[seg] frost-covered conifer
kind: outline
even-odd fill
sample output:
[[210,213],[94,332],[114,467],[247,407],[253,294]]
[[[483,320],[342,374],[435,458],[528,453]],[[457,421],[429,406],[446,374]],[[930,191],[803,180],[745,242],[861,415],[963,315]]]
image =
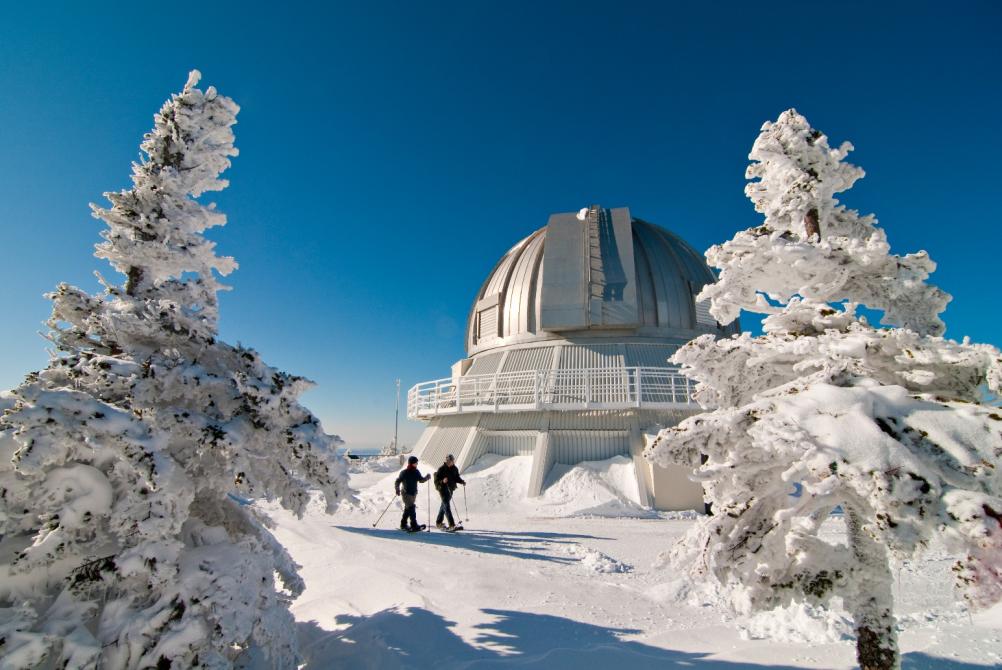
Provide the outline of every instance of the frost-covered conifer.
[[56,349],[48,369],[28,375],[22,386],[0,396],[0,649],[4,667],[134,668],[229,667],[242,655],[265,654],[271,667],[295,667],[296,649],[288,599],[303,589],[294,563],[240,497],[272,497],[301,514],[313,489],[321,490],[329,510],[348,494],[343,464],[329,457],[338,438],[324,434],[317,419],[297,401],[310,382],[264,365],[255,351],[217,341],[217,278],[237,267],[233,259],[218,257],[203,231],[225,223],[225,216],[194,198],[227,185],[219,176],[235,154],[232,130],[238,106],[211,88],[199,90],[197,70],[155,117],[155,127],[142,141],[143,159],[133,166],[132,189],[106,195],[112,206],[93,211],[108,226],[96,251],[127,277],[123,287],[103,281],[106,292],[96,296],[64,284],[54,291],[50,338]]
[[[657,463],[690,463],[714,508],[672,552],[677,563],[733,587],[739,607],[758,611],[797,602],[820,604],[839,596],[855,621],[858,658],[861,668],[891,668],[899,664],[889,560],[917,556],[935,537],[962,556],[954,570],[971,605],[989,605],[1002,597],[1002,410],[981,404],[985,387],[996,393],[1002,384],[1002,356],[995,347],[945,340],[939,315],[950,297],[924,282],[935,266],[925,253],[894,257],[874,219],[840,206],[833,195],[850,187],[864,172],[843,161],[851,145],[835,149],[793,109],[765,125],[751,153],[746,192],[766,221],[707,251],[708,261],[721,270],[719,282],[707,286],[698,298],[712,298],[712,312],[723,322],[733,321],[742,309],[767,314],[760,338],[746,334],[721,341],[705,335],[682,347],[673,359],[697,385],[697,401],[708,411],[662,432],[646,454]],[[820,526],[836,511],[844,513],[845,542],[832,546],[819,536]],[[884,312],[884,322],[901,328],[874,328],[855,312],[859,303]]]

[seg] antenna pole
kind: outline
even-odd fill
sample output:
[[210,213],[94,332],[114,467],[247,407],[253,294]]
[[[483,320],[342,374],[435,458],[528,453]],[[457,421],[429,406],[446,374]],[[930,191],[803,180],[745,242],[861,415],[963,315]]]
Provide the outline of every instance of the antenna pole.
[[395,416],[395,425],[393,445],[395,454],[399,454],[398,436],[399,416],[400,388],[400,379],[396,379],[396,393]]

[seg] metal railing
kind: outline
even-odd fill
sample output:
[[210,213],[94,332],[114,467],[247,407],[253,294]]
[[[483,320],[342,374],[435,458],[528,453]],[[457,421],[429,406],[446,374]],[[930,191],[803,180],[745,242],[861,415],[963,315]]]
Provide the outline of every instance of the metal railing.
[[655,409],[695,408],[696,404],[691,398],[695,383],[680,374],[676,368],[626,367],[507,372],[442,379],[419,383],[408,390],[407,413],[410,419],[468,412],[490,412],[550,410],[650,408]]

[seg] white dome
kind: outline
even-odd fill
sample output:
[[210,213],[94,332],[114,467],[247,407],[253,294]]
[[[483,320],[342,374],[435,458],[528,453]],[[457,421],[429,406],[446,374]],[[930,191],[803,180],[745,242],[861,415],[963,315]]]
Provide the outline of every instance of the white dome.
[[679,237],[660,227],[630,216],[628,208],[606,209],[595,206],[577,213],[551,215],[548,225],[527,236],[501,258],[476,295],[468,320],[467,351],[470,356],[498,347],[547,340],[613,339],[618,342],[664,340],[683,342],[705,333],[725,335],[738,332],[736,325],[721,327],[709,314],[707,304],[697,304],[695,297],[704,285],[716,280],[700,254]]
[[501,258],[475,297],[467,328],[468,357],[453,364],[451,376],[417,384],[408,391],[408,416],[430,422],[413,451],[424,461],[436,463],[452,452],[462,470],[487,453],[503,456],[532,455],[533,465],[525,495],[540,496],[552,466],[624,456],[632,459],[640,503],[662,509],[703,509],[703,488],[687,479],[687,469],[681,466],[655,467],[643,458],[644,449],[661,427],[674,425],[700,409],[692,398],[694,386],[669,360],[678,347],[704,333],[727,336],[738,331],[736,323],[722,328],[709,314],[707,304],[694,301],[703,286],[716,279],[700,255],[679,237],[659,227],[631,217],[627,208],[609,209],[594,206],[577,213],[551,215],[547,226],[526,237]]

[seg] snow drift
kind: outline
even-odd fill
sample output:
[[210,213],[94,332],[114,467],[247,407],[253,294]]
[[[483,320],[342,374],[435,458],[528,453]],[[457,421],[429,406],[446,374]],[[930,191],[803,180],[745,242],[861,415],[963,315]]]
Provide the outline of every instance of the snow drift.
[[[468,484],[464,491],[461,487],[455,494],[454,504],[461,512],[468,508],[471,513],[506,512],[532,517],[630,517],[639,518],[658,517],[657,512],[641,506],[631,459],[622,455],[601,461],[582,462],[575,465],[555,464],[547,476],[543,494],[536,498],[526,498],[532,466],[532,456],[506,457],[487,453],[461,474]],[[393,483],[400,468],[396,466],[391,473],[381,477],[372,477],[375,472],[384,472],[388,465],[379,463],[370,468],[363,466],[357,468],[367,489],[358,496],[364,509],[385,507],[393,493]],[[436,468],[423,463],[418,466],[423,474],[432,473]],[[439,503],[437,494],[431,490],[431,505],[436,510]],[[427,492],[422,491],[419,506],[426,504]]]

